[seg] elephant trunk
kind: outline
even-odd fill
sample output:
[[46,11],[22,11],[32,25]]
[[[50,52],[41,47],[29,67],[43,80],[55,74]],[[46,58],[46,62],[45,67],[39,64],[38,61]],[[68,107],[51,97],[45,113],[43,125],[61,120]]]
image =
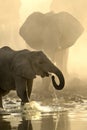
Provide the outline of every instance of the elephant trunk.
[[55,79],[56,78],[52,75],[51,79],[52,77],[52,82],[55,89],[60,90],[64,88],[65,82],[64,77],[61,71],[57,68],[56,69],[54,73],[58,78],[60,83],[59,82],[59,86],[56,82]]

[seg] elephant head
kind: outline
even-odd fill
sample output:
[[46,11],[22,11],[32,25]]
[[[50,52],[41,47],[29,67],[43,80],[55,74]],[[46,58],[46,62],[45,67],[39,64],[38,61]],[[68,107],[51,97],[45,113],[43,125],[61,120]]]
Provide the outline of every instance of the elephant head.
[[53,85],[55,88],[55,89],[59,90],[63,89],[63,88],[65,84],[65,82],[64,77],[62,73],[51,61],[42,51],[31,51],[25,50],[19,53],[19,54],[15,56],[14,60],[13,65],[15,68],[15,70],[14,70],[17,76],[18,75],[19,75],[27,79],[32,79],[36,77],[36,75],[43,77],[41,78],[47,77],[51,74],[55,74],[58,77],[59,81],[59,85],[57,84],[55,80],[54,75],[52,75],[52,81]]
[[[58,13],[49,12],[45,14],[38,12],[34,12],[29,16],[21,27],[19,31],[19,32],[22,37],[29,45],[31,47],[35,49],[41,50],[42,48],[48,55],[48,51],[52,51],[50,52],[55,53],[55,50],[60,50],[65,49],[73,45],[81,34],[82,34],[83,30],[84,30],[82,26],[78,20],[70,14],[66,12],[62,12]],[[49,47],[50,44],[50,49]]]
[[[63,88],[65,84],[65,82],[64,77],[62,73],[51,61],[42,51],[34,51],[32,53],[31,51],[31,56],[30,60],[31,58],[31,63],[32,69],[36,75],[38,75],[42,77],[43,78],[47,76],[48,76],[53,73],[54,74],[58,77],[59,81],[59,83],[58,85],[55,81],[55,79],[54,75],[52,75],[51,79],[52,77],[52,82],[55,89],[59,90],[63,89]],[[35,60],[32,60],[33,59]]]

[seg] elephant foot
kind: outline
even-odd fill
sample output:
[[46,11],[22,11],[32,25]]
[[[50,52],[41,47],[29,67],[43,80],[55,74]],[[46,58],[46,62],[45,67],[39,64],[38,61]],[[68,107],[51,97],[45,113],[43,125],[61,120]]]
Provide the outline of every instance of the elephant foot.
[[0,108],[4,109],[3,108],[3,105],[1,104],[0,103]]
[[25,103],[23,102],[21,102],[21,106],[24,106]]
[[23,106],[27,103],[29,103],[29,101],[25,102],[21,101],[21,106]]
[[[3,108],[2,100],[2,96],[0,96],[0,108]],[[1,93],[0,92],[0,94],[1,94]]]

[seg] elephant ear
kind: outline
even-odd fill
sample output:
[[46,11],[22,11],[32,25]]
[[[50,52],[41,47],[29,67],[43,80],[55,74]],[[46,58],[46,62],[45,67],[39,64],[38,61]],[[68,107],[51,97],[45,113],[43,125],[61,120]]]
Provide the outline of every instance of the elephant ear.
[[25,59],[20,60],[22,59],[20,59],[16,61],[13,66],[14,66],[13,69],[14,67],[14,71],[16,75],[29,79],[32,79],[36,77],[35,71],[34,73],[31,63],[27,60]]

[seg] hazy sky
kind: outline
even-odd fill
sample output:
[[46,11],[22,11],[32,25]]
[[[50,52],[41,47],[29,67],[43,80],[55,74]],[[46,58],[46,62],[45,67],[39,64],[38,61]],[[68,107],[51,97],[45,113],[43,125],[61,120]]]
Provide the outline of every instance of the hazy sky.
[[[79,39],[78,39],[75,45],[70,48],[69,53],[68,68],[69,73],[74,74],[74,73],[78,75],[78,76],[82,78],[84,75],[86,78],[87,74],[87,33],[85,30],[83,34]],[[25,20],[28,15],[35,11],[39,11],[44,12],[50,11],[50,6],[52,6],[52,4],[53,0],[21,0],[22,4],[20,14],[21,14],[21,18],[22,22]],[[63,6],[63,0],[62,1],[61,3]],[[56,1],[58,0],[54,0]],[[64,0],[65,1],[67,0]],[[61,6],[60,7],[61,9]],[[70,11],[70,8],[69,9]],[[81,12],[81,9],[80,10]]]
[[50,6],[52,2],[52,0],[21,0],[21,2],[22,4],[20,13],[22,14],[22,20],[24,21],[26,17],[30,14],[35,11],[40,11],[45,13],[46,12],[50,11]]

